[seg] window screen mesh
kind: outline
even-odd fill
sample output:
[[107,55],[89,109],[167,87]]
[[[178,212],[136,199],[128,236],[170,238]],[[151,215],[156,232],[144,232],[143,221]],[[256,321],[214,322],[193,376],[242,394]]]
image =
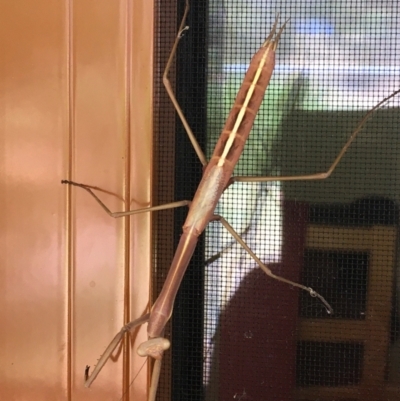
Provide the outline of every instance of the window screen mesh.
[[[254,183],[236,183],[227,189],[215,212],[225,217],[256,254],[274,273],[318,291],[335,310],[329,315],[324,305],[306,292],[267,277],[248,254],[218,222],[212,222],[200,242],[176,300],[172,326],[166,334],[171,337],[172,351],[167,353],[158,400],[400,400],[400,348],[397,270],[400,146],[398,131],[400,112],[398,96],[390,101],[373,115],[330,177],[325,180]],[[279,12],[279,25],[290,18],[280,40],[274,73],[244,152],[235,171],[235,175],[282,176],[312,174],[326,171],[366,112],[400,86],[399,64],[400,14],[397,2],[347,1],[327,2],[210,0],[206,2],[193,1],[187,23],[190,27],[179,44],[176,67],[171,76],[179,102],[195,134],[208,157],[212,152],[252,56],[267,36]],[[192,198],[202,173],[202,168],[159,80],[156,95],[158,203]],[[174,212],[162,212],[157,215],[155,297],[163,284],[187,211],[184,207]],[[165,65],[185,4],[180,1],[177,7],[171,2],[158,3],[159,39],[157,57],[159,77]]]

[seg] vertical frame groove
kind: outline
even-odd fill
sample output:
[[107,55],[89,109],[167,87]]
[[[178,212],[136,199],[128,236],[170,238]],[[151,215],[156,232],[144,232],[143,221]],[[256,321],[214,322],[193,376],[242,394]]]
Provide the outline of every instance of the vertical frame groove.
[[[125,141],[124,152],[124,169],[123,186],[124,208],[126,211],[130,209],[130,204],[129,200],[131,195],[130,187],[131,173],[131,164],[130,162],[131,154],[131,83],[132,65],[131,61],[132,39],[132,7],[131,0],[126,0],[125,9],[125,49],[124,60],[125,86],[124,90],[125,102],[124,143]],[[124,234],[123,238],[124,258],[124,301],[123,320],[124,324],[128,323],[131,319],[130,297],[131,299],[130,282],[131,277],[130,270],[130,241],[131,237],[130,232],[130,216],[123,217],[123,228]],[[129,381],[130,349],[129,345],[130,341],[129,337],[125,336],[124,340],[123,357],[123,380],[122,387],[124,400],[129,401]]]

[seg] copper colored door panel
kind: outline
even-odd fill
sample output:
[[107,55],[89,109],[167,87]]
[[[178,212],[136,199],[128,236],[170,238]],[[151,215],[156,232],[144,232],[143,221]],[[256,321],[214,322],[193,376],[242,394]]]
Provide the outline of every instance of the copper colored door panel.
[[[82,191],[61,185],[60,180],[66,178],[94,185],[116,195],[100,195],[113,211],[149,206],[152,165],[153,2],[149,0],[89,0],[79,1],[19,0],[3,2],[0,6],[0,46],[2,57],[0,64],[0,176],[1,180],[0,203],[0,255],[0,398],[6,400],[118,400],[145,360],[136,356],[135,346],[124,347],[116,361],[110,361],[89,390],[83,387],[85,365],[93,366],[108,343],[124,322],[140,316],[148,306],[150,271],[150,216],[145,214],[130,218],[115,220],[109,217]],[[147,372],[145,367],[131,389],[130,399],[146,400]],[[145,327],[137,337],[136,344],[146,338]]]

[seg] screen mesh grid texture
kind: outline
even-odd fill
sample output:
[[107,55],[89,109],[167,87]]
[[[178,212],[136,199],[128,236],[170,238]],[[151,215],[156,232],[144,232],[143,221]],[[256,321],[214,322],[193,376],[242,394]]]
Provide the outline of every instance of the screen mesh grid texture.
[[[223,196],[215,212],[224,216],[255,253],[274,273],[317,290],[333,306],[334,314],[328,314],[323,304],[305,292],[267,277],[248,254],[218,222],[212,222],[203,238],[177,300],[172,332],[172,363],[164,369],[169,381],[160,392],[159,399],[253,400],[357,400],[400,399],[400,352],[397,271],[399,174],[399,98],[394,98],[374,114],[329,178],[325,180],[252,183],[234,183]],[[207,155],[211,155],[251,58],[267,36],[279,12],[279,25],[290,18],[278,45],[275,70],[244,151],[235,170],[235,175],[280,176],[304,175],[326,171],[366,112],[400,86],[398,51],[399,7],[397,3],[349,1],[325,2],[209,0],[207,5],[192,1],[188,24],[190,28],[181,41],[177,59],[176,80],[177,97],[191,126]],[[168,193],[166,201],[191,198],[201,177],[202,168],[176,116],[170,112],[167,121],[160,118],[159,125],[159,174],[171,166],[167,155],[173,152],[176,163],[172,180],[157,187],[160,199]],[[160,70],[170,47],[162,41],[164,28],[170,38],[182,14],[184,3],[164,5],[160,4],[160,55]],[[183,208],[175,213],[175,245],[186,213]],[[172,109],[168,99],[164,96],[160,109]],[[164,272],[157,279],[157,292],[162,287]],[[174,126],[174,133],[168,132],[165,145],[162,134]],[[169,269],[166,257],[164,270]],[[170,140],[176,144],[171,151]]]

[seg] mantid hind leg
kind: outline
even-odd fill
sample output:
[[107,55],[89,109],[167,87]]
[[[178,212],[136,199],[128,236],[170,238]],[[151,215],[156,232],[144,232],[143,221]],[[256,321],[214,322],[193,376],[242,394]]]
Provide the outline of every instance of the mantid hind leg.
[[281,181],[289,181],[312,180],[323,180],[328,178],[333,172],[356,137],[360,132],[367,121],[383,104],[400,93],[400,89],[398,89],[381,101],[369,111],[366,114],[352,133],[347,141],[329,168],[324,172],[307,175],[285,176],[235,176],[231,178],[227,186],[227,187],[235,182],[258,182]]
[[177,100],[173,90],[168,76],[170,71],[173,60],[176,54],[178,44],[184,33],[190,27],[185,26],[186,20],[187,15],[189,11],[189,2],[190,1],[186,0],[185,12],[180,25],[179,30],[177,35],[166,66],[163,76],[163,83],[176,111],[179,116],[182,123],[198,157],[203,166],[207,166],[207,160],[200,146],[197,141],[193,132],[189,125]]
[[[190,127],[176,98],[171,85],[168,75],[170,71],[172,63],[176,53],[179,42],[185,32],[188,28],[185,24],[189,9],[189,0],[186,0],[186,4],[184,14],[169,57],[163,76],[163,83],[176,111],[179,116],[191,142],[203,166],[207,165],[207,160]],[[112,212],[100,199],[93,191],[93,189],[100,189],[86,184],[83,184],[68,180],[62,180],[61,183],[80,187],[87,191],[110,217],[117,218],[147,212],[157,211],[176,208],[178,207],[190,205],[190,200],[184,200],[170,203],[158,206],[143,208],[135,210],[119,212]]]

